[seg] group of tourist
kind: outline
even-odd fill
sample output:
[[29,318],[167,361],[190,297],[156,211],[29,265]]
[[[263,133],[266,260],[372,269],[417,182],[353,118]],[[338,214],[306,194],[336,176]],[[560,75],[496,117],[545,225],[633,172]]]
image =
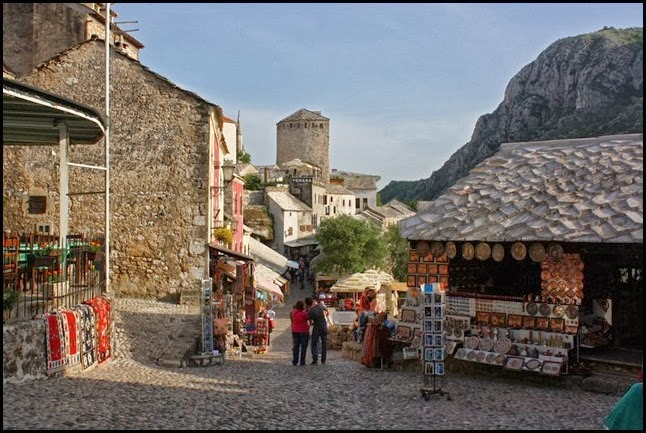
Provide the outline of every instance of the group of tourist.
[[[327,322],[328,310],[323,302],[318,302],[314,299],[309,297],[304,300],[298,300],[295,304],[290,314],[293,343],[292,352],[293,354],[292,365],[306,365],[306,355],[308,344],[310,342],[312,360],[311,364],[315,365],[319,363],[325,364],[327,356],[327,337],[328,331]],[[311,328],[311,344],[310,341],[310,326]]]

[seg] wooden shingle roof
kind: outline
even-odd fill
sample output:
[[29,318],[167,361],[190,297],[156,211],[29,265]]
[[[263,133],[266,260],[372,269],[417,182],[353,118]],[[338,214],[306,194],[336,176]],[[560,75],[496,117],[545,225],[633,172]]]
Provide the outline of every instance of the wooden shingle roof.
[[402,237],[413,240],[480,240],[503,242],[522,240],[609,243],[643,243],[643,133],[592,138],[503,144],[498,152],[478,165],[443,194],[415,215],[399,222],[398,227]]

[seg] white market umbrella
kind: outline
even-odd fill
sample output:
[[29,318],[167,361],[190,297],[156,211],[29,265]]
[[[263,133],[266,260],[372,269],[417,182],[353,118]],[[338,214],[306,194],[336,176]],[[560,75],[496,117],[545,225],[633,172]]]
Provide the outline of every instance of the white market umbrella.
[[330,292],[341,292],[358,293],[363,292],[366,287],[371,287],[378,291],[381,285],[377,279],[367,276],[362,273],[356,273],[338,280],[334,285],[330,287]]

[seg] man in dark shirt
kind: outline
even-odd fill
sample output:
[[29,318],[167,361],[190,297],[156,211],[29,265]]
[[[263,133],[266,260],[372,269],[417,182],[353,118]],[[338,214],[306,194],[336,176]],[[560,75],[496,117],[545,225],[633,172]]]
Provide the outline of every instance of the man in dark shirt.
[[320,358],[321,364],[325,364],[327,352],[327,333],[328,335],[327,318],[328,312],[327,308],[323,302],[318,302],[311,298],[306,298],[305,301],[306,307],[308,311],[308,317],[312,326],[311,341],[312,365],[318,364],[319,352],[319,341],[321,345],[320,350]]

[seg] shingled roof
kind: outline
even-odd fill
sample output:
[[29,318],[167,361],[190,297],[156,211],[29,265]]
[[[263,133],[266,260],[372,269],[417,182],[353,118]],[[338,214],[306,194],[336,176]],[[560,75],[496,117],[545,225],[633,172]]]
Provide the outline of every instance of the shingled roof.
[[411,240],[482,240],[500,242],[522,240],[607,243],[643,243],[643,133],[592,138],[503,144],[498,152],[478,165],[422,211],[398,223],[401,236]]
[[377,175],[361,174],[333,169],[330,174],[330,178],[339,178],[343,180],[343,186],[348,189],[353,190],[377,190],[377,182],[381,180],[381,176]]
[[291,194],[286,191],[267,190],[266,195],[272,199],[283,211],[294,211],[307,212],[312,210],[311,208]]
[[313,111],[302,108],[294,113],[281,120],[278,124],[286,121],[310,121],[329,120],[329,118],[322,116],[320,111]]

